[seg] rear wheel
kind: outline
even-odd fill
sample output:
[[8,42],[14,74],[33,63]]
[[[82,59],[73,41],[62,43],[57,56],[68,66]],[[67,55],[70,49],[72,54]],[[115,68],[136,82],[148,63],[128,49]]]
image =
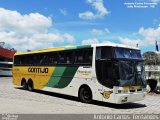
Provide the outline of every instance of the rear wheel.
[[27,90],[28,88],[28,86],[25,80],[22,80],[21,87],[22,85],[22,89]]
[[92,99],[92,94],[91,90],[87,87],[82,87],[79,92],[79,97],[82,102],[87,103],[91,103]]
[[29,91],[33,91],[34,89],[34,85],[31,79],[30,81],[29,79],[28,84],[28,89]]

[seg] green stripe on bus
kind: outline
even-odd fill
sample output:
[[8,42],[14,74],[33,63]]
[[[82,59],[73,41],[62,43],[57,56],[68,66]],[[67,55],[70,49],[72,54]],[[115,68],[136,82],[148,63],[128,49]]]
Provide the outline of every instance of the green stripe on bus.
[[84,45],[80,46],[77,46],[77,49],[87,48],[91,48],[91,45]]
[[69,47],[67,48],[64,49],[67,50],[77,49],[77,47]]
[[83,46],[78,46],[65,48],[65,50],[80,49],[87,48],[91,48],[91,45],[81,45]]
[[66,68],[67,67],[56,67],[53,73],[52,74],[52,75],[49,81],[46,85],[48,87],[52,87],[56,85],[57,85],[61,78]]
[[67,87],[72,80],[78,68],[79,67],[67,67],[64,72],[60,80],[57,85],[56,85],[53,87],[59,88],[63,88]]

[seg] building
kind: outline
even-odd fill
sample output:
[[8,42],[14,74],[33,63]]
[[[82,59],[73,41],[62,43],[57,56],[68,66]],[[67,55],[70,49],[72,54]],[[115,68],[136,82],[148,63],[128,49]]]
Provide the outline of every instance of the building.
[[16,51],[7,49],[2,47],[0,47],[0,61],[13,61],[13,57]]

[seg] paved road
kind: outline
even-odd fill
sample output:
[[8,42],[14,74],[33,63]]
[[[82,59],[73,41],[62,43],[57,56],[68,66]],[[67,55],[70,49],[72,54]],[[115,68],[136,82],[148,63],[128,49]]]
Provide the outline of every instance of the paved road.
[[134,103],[129,103],[121,105],[109,104],[110,103],[95,102],[92,104],[86,104],[79,102],[77,98],[73,97],[66,96],[48,92],[40,91],[31,92],[23,90],[17,87],[12,84],[12,78],[10,77],[0,77],[0,113],[12,113],[16,114],[21,113],[49,113],[79,113],[106,113],[104,114],[113,113],[131,113],[138,114],[147,113],[151,114],[152,113],[157,114],[155,113],[160,113],[160,95],[152,94],[147,95],[146,99],[145,100]]

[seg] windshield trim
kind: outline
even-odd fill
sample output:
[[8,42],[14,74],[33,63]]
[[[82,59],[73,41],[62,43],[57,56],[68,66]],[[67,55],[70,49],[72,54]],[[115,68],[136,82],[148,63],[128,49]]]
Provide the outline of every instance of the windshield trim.
[[116,60],[121,61],[137,61],[135,62],[139,61],[144,62],[144,59],[136,59],[124,58],[115,58]]

